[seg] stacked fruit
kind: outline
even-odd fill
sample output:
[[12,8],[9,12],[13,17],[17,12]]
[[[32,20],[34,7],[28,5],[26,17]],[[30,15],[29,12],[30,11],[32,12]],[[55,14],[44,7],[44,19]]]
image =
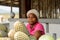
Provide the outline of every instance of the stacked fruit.
[[28,36],[29,35],[27,35],[24,33],[20,31],[16,32],[14,36],[14,40],[30,40]]
[[60,40],[60,38],[57,38],[57,40]]
[[15,30],[13,29],[11,29],[8,34],[8,37],[12,39],[10,40],[14,40],[14,38]]
[[6,37],[7,35],[7,27],[2,24],[0,24],[0,37]]
[[40,40],[54,40],[54,37],[53,36],[49,34],[44,34],[46,35],[42,35],[39,39]]
[[0,40],[12,40],[10,38],[6,37],[0,37]]
[[23,22],[20,22],[19,20],[14,23],[14,28],[16,32],[19,31],[23,32],[29,35],[29,34]]
[[35,40],[35,38],[29,35],[29,33],[26,28],[23,22],[20,22],[19,20],[15,22],[14,25],[14,29],[10,30],[8,34],[8,37],[12,39],[10,40]]

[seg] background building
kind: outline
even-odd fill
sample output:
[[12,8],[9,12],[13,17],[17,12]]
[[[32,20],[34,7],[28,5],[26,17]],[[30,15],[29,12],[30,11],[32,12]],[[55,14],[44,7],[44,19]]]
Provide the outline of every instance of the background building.
[[[26,12],[31,9],[37,9],[39,11],[40,17],[41,18],[49,18],[47,19],[54,18],[55,19],[60,18],[60,0],[0,0],[0,5],[10,6],[11,8],[12,9],[12,7],[18,7],[19,9],[19,18],[26,18]],[[11,13],[12,11],[11,9]],[[23,11],[24,11],[24,12],[23,13]]]

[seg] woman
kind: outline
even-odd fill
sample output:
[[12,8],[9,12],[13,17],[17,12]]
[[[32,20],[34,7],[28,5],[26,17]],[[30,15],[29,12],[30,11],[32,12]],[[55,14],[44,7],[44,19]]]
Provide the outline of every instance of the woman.
[[44,29],[42,24],[38,22],[39,14],[37,10],[33,9],[31,11],[30,9],[27,13],[27,17],[28,21],[27,28],[30,34],[31,35],[37,38],[37,40],[38,40],[38,39],[41,35],[45,34]]

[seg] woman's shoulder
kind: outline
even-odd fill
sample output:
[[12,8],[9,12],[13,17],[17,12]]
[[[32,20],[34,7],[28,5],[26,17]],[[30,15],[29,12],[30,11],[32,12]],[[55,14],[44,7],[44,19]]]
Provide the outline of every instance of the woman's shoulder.
[[38,22],[38,23],[35,28],[38,29],[44,29],[44,25],[43,27],[42,23]]
[[42,23],[38,22],[36,26],[43,26]]
[[27,23],[26,26],[29,26],[31,24]]
[[28,23],[27,22],[26,27],[30,27],[30,24]]
[[43,27],[42,23],[38,22],[38,23],[35,28],[35,30],[39,30],[44,32],[44,25]]

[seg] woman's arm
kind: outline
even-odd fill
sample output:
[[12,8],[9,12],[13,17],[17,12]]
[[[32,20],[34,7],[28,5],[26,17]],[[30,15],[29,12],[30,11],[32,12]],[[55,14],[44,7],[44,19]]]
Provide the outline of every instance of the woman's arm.
[[34,37],[38,38],[36,39],[38,40],[41,35],[42,35],[40,30],[39,30],[34,33]]

